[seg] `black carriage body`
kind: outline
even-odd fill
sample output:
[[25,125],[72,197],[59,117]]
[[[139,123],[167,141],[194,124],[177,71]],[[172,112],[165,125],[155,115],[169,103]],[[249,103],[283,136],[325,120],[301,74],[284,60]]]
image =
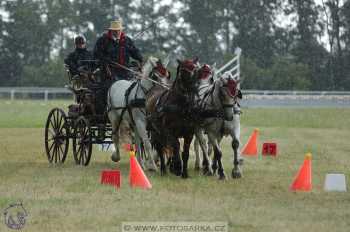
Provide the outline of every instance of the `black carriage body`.
[[[106,105],[108,86],[104,83],[99,82],[83,81],[79,80],[79,89],[73,84],[68,87],[75,95],[75,104],[69,105],[67,115],[61,108],[54,108],[49,113],[45,127],[45,147],[47,156],[50,163],[63,163],[67,156],[69,145],[69,140],[72,140],[73,152],[74,159],[77,164],[85,166],[89,164],[92,152],[92,144],[112,144],[112,128],[107,115]],[[74,78],[70,77],[70,84]],[[90,74],[86,75],[90,79]]]

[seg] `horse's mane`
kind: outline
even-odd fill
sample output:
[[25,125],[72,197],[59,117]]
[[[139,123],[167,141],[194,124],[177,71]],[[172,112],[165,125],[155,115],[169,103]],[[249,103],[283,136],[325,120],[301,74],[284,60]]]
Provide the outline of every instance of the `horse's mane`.
[[142,70],[142,75],[144,76],[148,76],[149,74],[156,65],[156,64],[159,59],[155,57],[151,56],[147,59],[147,60],[145,64],[143,65]]

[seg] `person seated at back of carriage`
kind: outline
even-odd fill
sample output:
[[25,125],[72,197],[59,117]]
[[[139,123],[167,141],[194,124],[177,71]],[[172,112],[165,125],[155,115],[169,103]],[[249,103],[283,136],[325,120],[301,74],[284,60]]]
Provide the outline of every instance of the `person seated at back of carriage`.
[[[87,74],[84,74],[83,70],[89,69],[89,63],[83,61],[85,61],[92,60],[93,56],[92,57],[92,52],[88,51],[86,47],[86,40],[84,36],[83,35],[79,35],[74,38],[74,40],[75,50],[68,55],[64,60],[64,62],[68,67],[71,78],[72,77],[78,76],[79,77],[86,75]],[[77,78],[74,80],[72,80],[70,88],[74,89],[72,90],[80,89],[83,85],[81,78]],[[75,94],[75,98],[77,103],[80,103],[81,99],[81,97],[79,94]]]
[[[130,57],[137,61],[141,64],[143,63],[143,57],[138,48],[134,44],[130,37],[129,37],[123,32],[123,28],[122,23],[119,19],[115,21],[112,21],[110,26],[107,30],[97,41],[94,48],[94,57],[100,61],[103,66],[104,71],[106,79],[111,81],[109,82],[113,82],[116,80],[126,79],[130,79],[132,73],[120,66],[131,67]],[[120,64],[121,66],[117,65]]]
[[64,62],[69,68],[69,71],[72,76],[80,75],[82,70],[90,68],[89,67],[89,63],[88,61],[93,59],[93,55],[91,51],[87,50],[86,45],[86,40],[84,36],[83,35],[79,35],[74,38],[75,50],[68,55]]

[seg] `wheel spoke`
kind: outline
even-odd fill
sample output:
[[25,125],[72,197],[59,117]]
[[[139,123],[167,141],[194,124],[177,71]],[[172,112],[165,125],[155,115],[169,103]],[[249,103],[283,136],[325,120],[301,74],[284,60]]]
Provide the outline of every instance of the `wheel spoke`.
[[56,128],[58,131],[58,126],[59,114],[59,110],[56,110],[56,115],[55,122]]
[[85,155],[84,155],[86,151],[85,146],[84,147],[84,148],[81,153],[81,160],[82,160],[81,164],[84,164],[84,161]]
[[88,154],[89,152],[87,147],[87,151],[84,153],[85,157],[86,162],[88,159]]
[[55,130],[56,128],[56,111],[58,110],[55,110],[52,115],[53,119],[53,121],[52,125]]
[[51,119],[50,118],[50,122],[52,129],[55,129],[55,127]]
[[60,160],[58,159],[59,157],[59,146],[57,143],[56,148],[56,152],[55,159],[55,163],[56,163]]
[[85,125],[82,125],[81,129],[81,133],[82,137],[85,137],[86,132],[86,128]]
[[59,152],[59,159],[61,163],[61,153],[62,155],[62,160],[64,155],[64,151],[62,147],[63,146],[59,146],[59,150],[62,152]]
[[49,149],[47,155],[48,153],[49,159],[50,164],[53,160],[53,157],[54,155],[52,150],[54,146],[55,143],[52,143]]
[[[67,134],[67,129],[66,131],[65,123],[61,126],[63,127],[60,127],[59,133],[65,135]],[[63,134],[64,129],[65,131]]]
[[61,156],[60,149],[60,145],[57,149],[58,162],[61,162]]
[[59,132],[60,131],[62,131],[60,130],[64,127],[61,128],[63,116],[61,115],[58,125]]
[[79,153],[77,153],[78,157],[78,163],[81,164],[81,160],[82,158],[81,153],[81,149]]
[[49,138],[44,141],[48,142],[53,141],[55,139],[53,138]]
[[51,152],[51,151],[53,147],[53,146],[55,143],[54,141],[49,148],[48,150],[50,154]]
[[57,134],[54,132],[54,130],[53,132],[51,128],[49,128],[48,131],[53,137]]
[[54,159],[54,163],[57,163],[57,145],[56,142],[54,148],[53,153]]
[[79,154],[80,154],[80,153],[82,146],[80,144],[79,147],[76,153]]

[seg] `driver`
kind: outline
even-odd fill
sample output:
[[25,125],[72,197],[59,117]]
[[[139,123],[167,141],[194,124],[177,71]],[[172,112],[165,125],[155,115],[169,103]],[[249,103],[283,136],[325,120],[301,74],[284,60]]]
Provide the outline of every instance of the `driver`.
[[119,19],[115,21],[112,21],[110,26],[104,34],[98,39],[94,48],[94,57],[102,62],[104,69],[105,74],[108,79],[113,80],[130,79],[130,72],[116,64],[128,67],[130,66],[130,57],[137,61],[141,64],[143,63],[143,57],[140,52],[138,48],[134,45],[133,41],[123,32],[123,28],[122,23]]

